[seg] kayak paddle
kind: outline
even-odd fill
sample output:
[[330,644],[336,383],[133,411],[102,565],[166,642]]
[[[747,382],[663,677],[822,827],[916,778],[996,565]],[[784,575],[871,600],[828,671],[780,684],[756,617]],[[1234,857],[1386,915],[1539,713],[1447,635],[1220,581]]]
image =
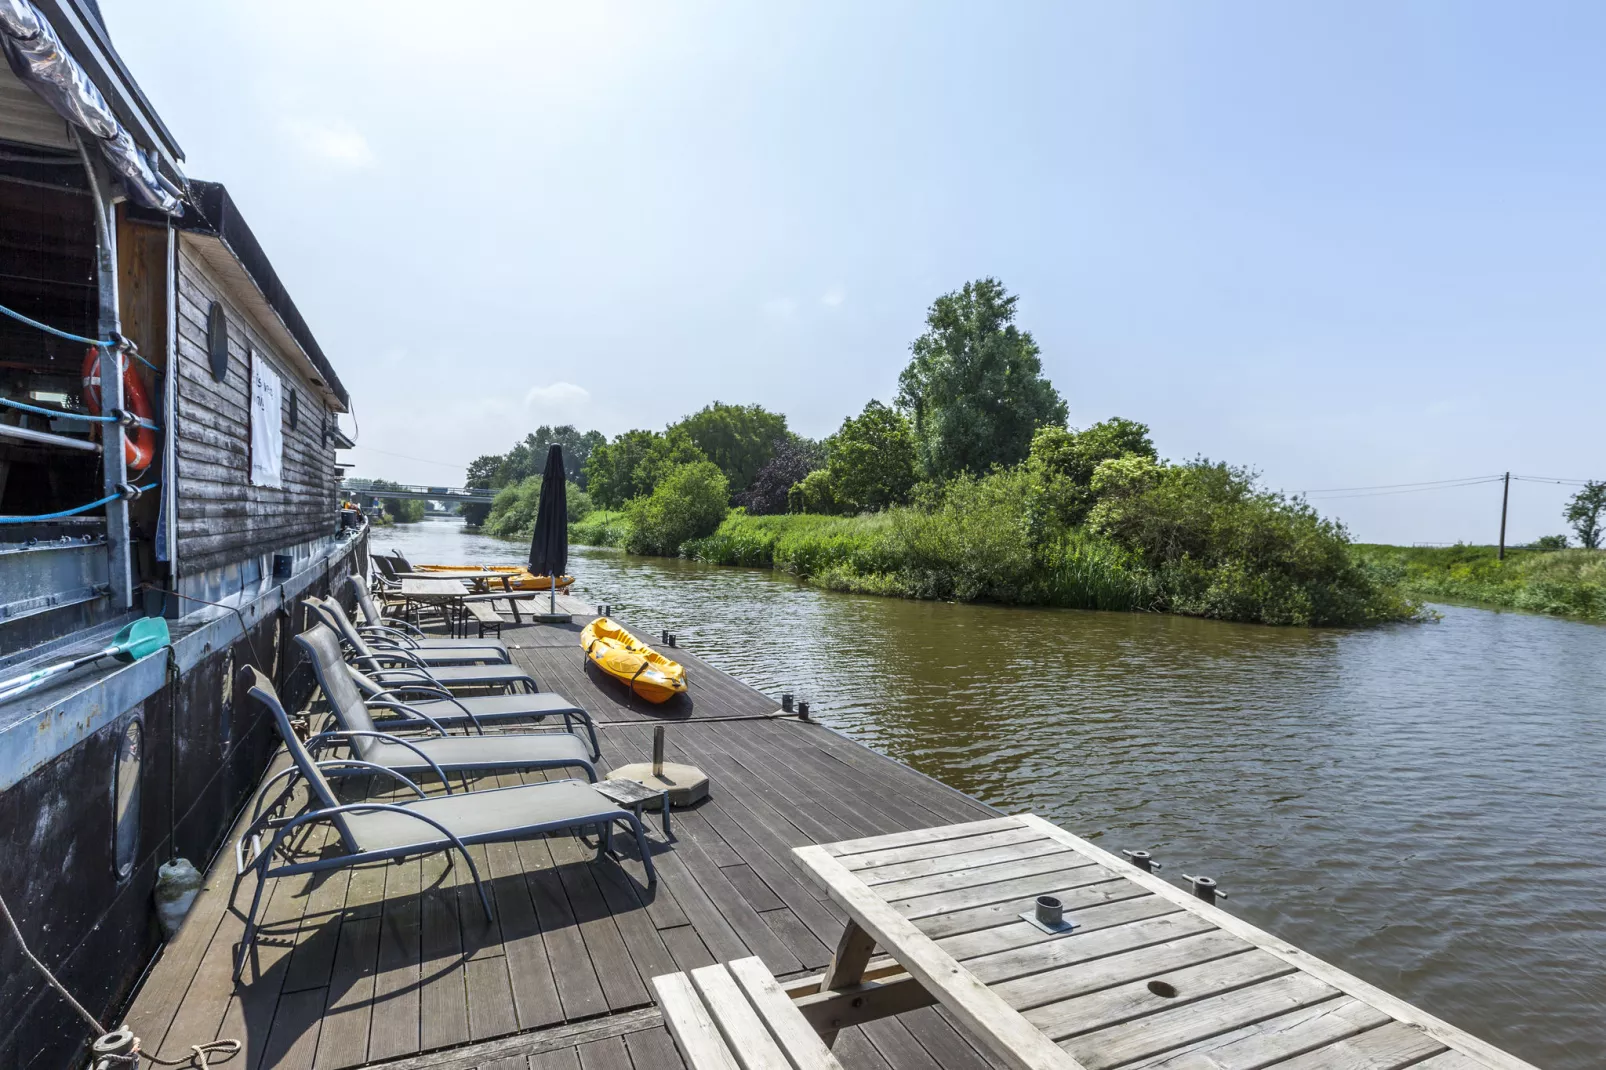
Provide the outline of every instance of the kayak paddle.
[[100,651],[38,669],[23,675],[0,682],[0,702],[30,690],[45,681],[79,667],[111,656],[126,663],[131,663],[169,645],[170,637],[165,618],[145,616],[118,630],[110,645]]

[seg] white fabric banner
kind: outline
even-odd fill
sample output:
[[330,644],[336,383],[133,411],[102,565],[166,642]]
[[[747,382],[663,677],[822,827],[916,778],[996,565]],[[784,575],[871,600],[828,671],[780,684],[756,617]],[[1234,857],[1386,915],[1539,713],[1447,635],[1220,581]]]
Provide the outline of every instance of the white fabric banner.
[[251,355],[251,436],[250,440],[251,468],[250,480],[253,485],[283,487],[282,383],[280,377],[254,350]]

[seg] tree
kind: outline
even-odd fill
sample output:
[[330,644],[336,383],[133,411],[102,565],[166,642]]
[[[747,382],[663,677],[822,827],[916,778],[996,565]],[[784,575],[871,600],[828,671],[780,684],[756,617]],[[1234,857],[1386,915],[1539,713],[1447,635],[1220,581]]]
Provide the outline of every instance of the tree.
[[729,483],[719,468],[706,459],[675,465],[664,471],[653,493],[633,499],[629,506],[630,531],[625,548],[634,553],[674,555],[687,540],[711,534],[721,523],[728,511]]
[[639,488],[637,494],[648,494],[654,491],[671,470],[677,467],[708,460],[707,456],[694,443],[686,429],[680,426],[672,426],[661,434],[656,434],[638,463],[633,474],[634,483]]
[[[543,424],[499,460],[487,486],[497,488],[517,483],[530,476],[543,474],[549,445],[556,443],[563,448],[565,475],[570,480],[585,489],[585,465],[592,451],[606,441],[605,436],[595,430],[582,433],[573,425],[548,426]],[[471,465],[471,471],[481,474],[473,468],[488,459],[481,457]]]
[[586,485],[595,503],[605,508],[618,509],[641,492],[636,483],[636,469],[657,435],[654,431],[636,429],[622,433],[611,442],[597,447],[588,458],[585,470]]
[[823,468],[827,454],[818,442],[790,434],[776,447],[773,456],[756,474],[747,489],[735,496],[735,503],[746,508],[751,515],[769,515],[788,512],[788,495],[793,485],[805,479],[811,472]]
[[872,398],[858,417],[848,417],[834,437],[827,465],[834,494],[841,509],[850,512],[878,511],[905,501],[916,480],[916,449],[908,421],[899,412]]
[[810,472],[802,479],[789,488],[787,499],[788,512],[831,515],[840,512],[840,505],[837,499],[830,471],[822,468]]
[[1606,513],[1606,482],[1589,481],[1570,499],[1563,516],[1574,530],[1582,547],[1593,550],[1601,547],[1603,513]]
[[491,489],[500,485],[495,482],[498,471],[504,460],[504,455],[481,455],[468,465],[465,474],[465,487]]
[[1018,297],[1009,294],[997,279],[985,278],[938,298],[930,307],[926,320],[928,330],[911,344],[912,358],[900,377],[899,405],[911,415],[920,465],[927,478],[942,479],[963,471],[983,473],[996,464],[1013,465],[1026,458],[1034,432],[1041,426],[1063,424],[1068,413],[1064,400],[1043,376],[1039,349],[1031,335],[1014,325]]
[[385,512],[397,523],[418,523],[424,518],[427,503],[419,499],[386,498],[381,495],[384,490],[400,490],[400,485],[390,481],[377,479],[372,481],[369,492],[379,496]]
[[767,410],[758,405],[730,405],[716,401],[674,425],[684,429],[698,449],[724,473],[731,487],[739,491],[748,487],[758,472],[773,456],[777,446],[785,440],[787,433],[785,416]]
[[604,508],[619,509],[633,499],[651,493],[665,473],[673,466],[707,460],[683,427],[676,426],[663,433],[644,430],[627,431],[592,451],[585,470],[588,490],[595,504]]
[[1094,476],[1103,462],[1130,456],[1153,460],[1158,458],[1146,425],[1117,416],[1080,431],[1054,426],[1041,427],[1032,438],[1027,465],[1032,478],[1028,506],[1028,522],[1040,536],[1054,525],[1079,525],[1095,503]]

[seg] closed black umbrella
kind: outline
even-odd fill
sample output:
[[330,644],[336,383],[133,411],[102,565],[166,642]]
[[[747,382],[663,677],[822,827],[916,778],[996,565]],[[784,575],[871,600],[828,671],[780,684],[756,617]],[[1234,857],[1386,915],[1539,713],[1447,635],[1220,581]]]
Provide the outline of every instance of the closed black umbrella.
[[536,521],[530,552],[530,570],[536,575],[545,575],[551,577],[551,592],[550,605],[555,613],[555,593],[558,580],[565,572],[567,565],[567,526],[566,479],[561,445],[551,444],[543,473]]

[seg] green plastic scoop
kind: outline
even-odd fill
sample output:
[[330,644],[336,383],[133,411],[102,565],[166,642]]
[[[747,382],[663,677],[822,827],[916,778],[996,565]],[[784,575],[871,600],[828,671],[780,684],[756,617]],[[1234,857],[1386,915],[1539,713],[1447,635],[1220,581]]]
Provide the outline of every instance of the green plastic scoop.
[[0,703],[34,688],[46,680],[107,657],[113,657],[122,662],[131,663],[156,652],[169,645],[171,640],[166,620],[158,617],[145,617],[134,621],[121,629],[115,634],[110,645],[99,651],[35,670],[23,675],[0,682]]

